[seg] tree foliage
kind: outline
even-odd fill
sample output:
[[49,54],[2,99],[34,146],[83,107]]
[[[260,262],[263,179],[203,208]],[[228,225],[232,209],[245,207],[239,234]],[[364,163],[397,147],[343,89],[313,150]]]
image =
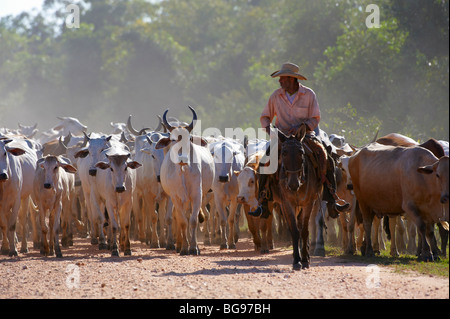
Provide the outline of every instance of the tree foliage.
[[109,121],[122,122],[132,113],[137,127],[156,126],[158,114],[170,107],[170,114],[189,120],[188,103],[197,109],[203,127],[259,127],[259,116],[269,96],[279,85],[269,75],[287,61],[297,63],[308,80],[303,83],[316,91],[322,114],[321,126],[329,133],[347,134],[355,145],[369,141],[378,128],[381,134],[399,132],[420,140],[428,138],[449,139],[449,60],[448,56],[449,4],[444,0],[421,1],[387,0],[377,2],[380,12],[380,28],[368,28],[365,22],[369,14],[365,9],[373,1],[365,0],[209,0],[169,0],[159,1],[131,0],[87,0],[75,2],[81,9],[80,28],[68,29],[65,24],[67,0],[45,0],[43,8],[35,14],[26,13],[0,18],[0,126],[14,127],[17,122],[30,125],[37,121],[43,130],[52,125],[56,116],[75,116],[95,130],[108,130]]

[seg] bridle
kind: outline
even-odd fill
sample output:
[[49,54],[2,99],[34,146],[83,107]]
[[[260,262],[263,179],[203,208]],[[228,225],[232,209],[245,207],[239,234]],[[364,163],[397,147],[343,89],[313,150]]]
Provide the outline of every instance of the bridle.
[[305,152],[301,143],[301,142],[295,139],[291,139],[286,141],[282,144],[281,151],[287,147],[298,147],[302,157],[302,161],[303,165],[302,164],[300,168],[292,170],[288,170],[285,165],[283,160],[281,160],[281,166],[285,173],[291,174],[295,174],[302,173],[301,176],[302,181],[304,180],[305,176],[304,171],[304,167],[305,163],[304,156]]

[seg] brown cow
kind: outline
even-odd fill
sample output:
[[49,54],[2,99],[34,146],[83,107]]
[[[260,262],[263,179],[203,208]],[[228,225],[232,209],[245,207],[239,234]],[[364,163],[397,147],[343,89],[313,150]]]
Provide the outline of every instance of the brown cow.
[[[436,139],[430,139],[424,143],[419,145],[419,143],[409,137],[396,133],[391,133],[376,140],[377,143],[394,146],[412,147],[419,146],[428,149],[438,158],[440,158],[446,154],[441,144]],[[385,225],[390,225],[385,228],[388,236],[392,236],[391,243],[391,256],[399,256],[395,240],[396,236],[395,232],[396,228],[395,225],[399,226],[400,231],[404,226],[400,218],[390,219],[386,215],[385,220]],[[416,230],[413,224],[408,227],[409,231],[408,251],[412,252],[416,250],[415,238]],[[446,242],[448,239],[448,230],[443,229],[440,224],[438,224],[442,241],[442,247],[441,251],[445,257]]]
[[[444,218],[441,198],[448,198],[448,158],[439,160],[429,151],[421,147],[398,147],[382,145],[378,143],[371,143],[351,157],[349,161],[349,169],[355,194],[359,203],[363,219],[366,247],[365,251],[367,256],[374,256],[371,240],[371,228],[374,215],[381,216],[389,215],[396,216],[404,214],[417,225],[422,247],[419,257],[422,260],[434,260],[427,238],[433,246],[433,253],[437,255],[437,246],[433,245],[434,236],[430,230],[434,224],[439,222]],[[437,168],[440,173],[438,178],[435,174],[423,174],[419,168],[437,163]]]
[[[260,161],[266,151],[259,151],[249,156],[245,167],[240,171],[234,171],[234,174],[236,174],[239,187],[239,193],[237,199],[238,203],[244,204],[244,209],[248,224],[249,231],[251,232],[256,251],[259,250],[262,254],[269,253],[269,249],[273,249],[272,228],[273,213],[266,219],[252,216],[247,213],[250,211],[256,209],[258,203],[257,199],[258,179],[257,174]],[[269,210],[272,211],[273,206],[273,202],[269,202]]]

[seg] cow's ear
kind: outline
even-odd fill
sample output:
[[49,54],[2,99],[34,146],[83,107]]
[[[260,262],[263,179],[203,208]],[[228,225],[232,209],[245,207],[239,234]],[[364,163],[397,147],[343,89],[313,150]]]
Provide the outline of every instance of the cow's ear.
[[77,158],[82,157],[80,158],[84,158],[89,154],[89,150],[87,148],[83,148],[85,149],[82,149],[76,153],[75,153],[74,157]]
[[206,139],[200,136],[191,136],[190,138],[191,142],[197,145],[199,145],[203,147],[206,147],[208,144]]
[[155,147],[155,149],[161,149],[167,147],[171,142],[170,138],[169,137],[165,137],[161,139],[160,139],[157,143]]
[[142,166],[139,162],[135,161],[131,161],[127,162],[127,167],[134,169],[136,169]]
[[71,173],[76,173],[77,171],[77,169],[73,166],[70,164],[64,164],[60,163],[59,166],[63,168],[66,172]]
[[24,154],[25,152],[26,151],[20,148],[12,147],[11,148],[7,147],[6,150],[10,153],[15,156],[19,156]]
[[95,167],[105,170],[104,169],[110,168],[110,164],[107,162],[101,162],[103,161],[96,163]]
[[426,174],[431,174],[433,173],[435,169],[435,165],[426,165],[428,166],[423,166],[418,168],[417,170],[419,173]]

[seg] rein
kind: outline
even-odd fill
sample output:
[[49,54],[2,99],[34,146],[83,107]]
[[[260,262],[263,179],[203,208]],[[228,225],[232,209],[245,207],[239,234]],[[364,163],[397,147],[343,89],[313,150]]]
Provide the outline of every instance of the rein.
[[[301,172],[303,172],[306,167],[306,165],[308,165],[306,160],[303,160],[303,165],[299,168],[295,170],[290,170],[286,169],[286,168],[283,161],[281,162],[281,166],[283,169],[285,173],[292,174],[297,174]],[[310,192],[310,183],[307,177],[306,179],[303,173],[300,177],[306,187],[303,198],[298,198],[301,200],[300,201],[304,202]],[[291,146],[297,147],[296,143],[288,142],[293,145]],[[296,141],[297,142],[302,146],[302,142]],[[287,147],[288,145],[286,144],[282,147]],[[303,156],[304,152],[302,155]]]

